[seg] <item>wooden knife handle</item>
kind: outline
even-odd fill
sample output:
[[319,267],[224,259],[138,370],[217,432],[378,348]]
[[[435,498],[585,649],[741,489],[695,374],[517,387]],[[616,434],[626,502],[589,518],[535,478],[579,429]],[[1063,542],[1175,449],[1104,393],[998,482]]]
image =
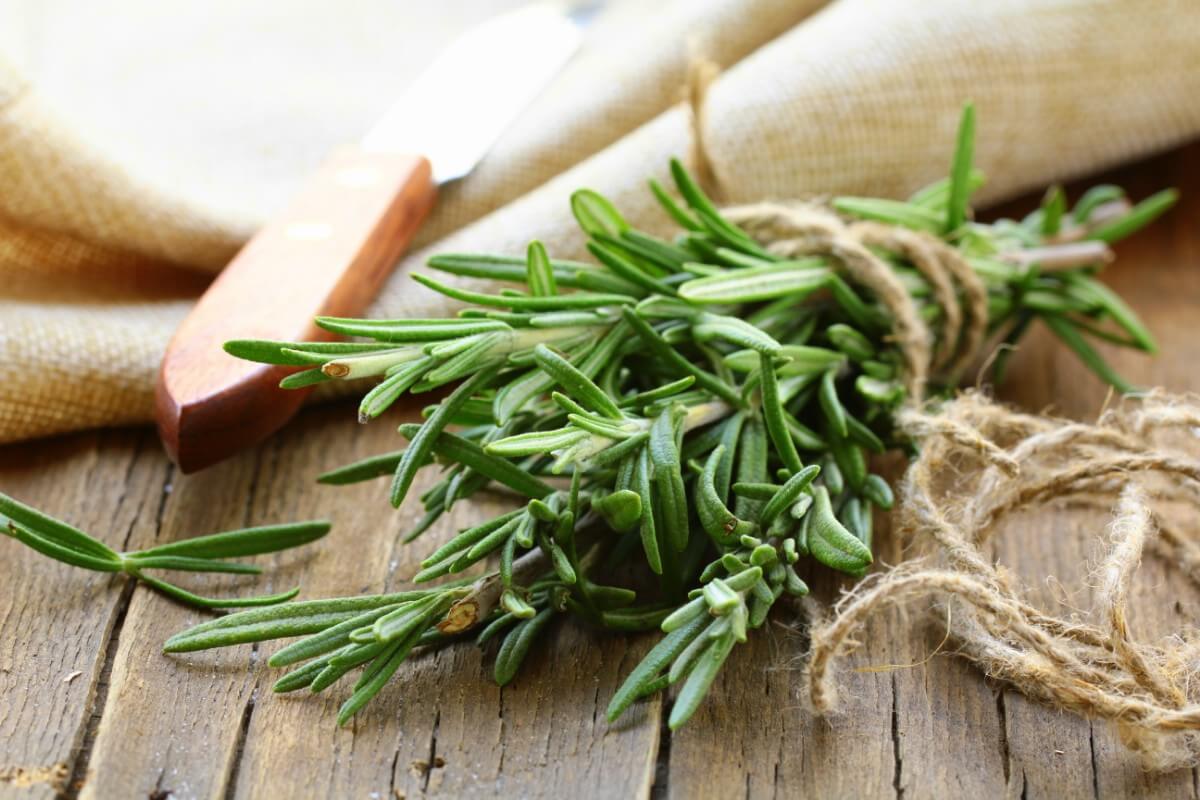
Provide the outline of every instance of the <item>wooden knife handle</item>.
[[165,354],[156,390],[156,414],[160,436],[169,454],[185,473],[200,469],[258,442],[280,428],[297,410],[309,390],[280,390],[278,381],[297,368],[255,364],[229,356],[221,347],[230,339],[327,340],[334,337],[311,322],[317,315],[352,316],[362,313],[403,254],[436,196],[428,161],[421,157],[347,149],[334,154],[308,182],[283,215],[256,234],[212,284],[177,331]]

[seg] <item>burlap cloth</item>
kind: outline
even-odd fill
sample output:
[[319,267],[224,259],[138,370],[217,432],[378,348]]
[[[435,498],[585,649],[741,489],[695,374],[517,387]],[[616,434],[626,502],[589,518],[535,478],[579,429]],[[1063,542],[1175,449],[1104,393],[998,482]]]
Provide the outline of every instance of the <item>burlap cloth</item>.
[[[373,315],[438,315],[444,302],[405,277],[433,250],[519,251],[535,236],[563,257],[580,255],[581,243],[567,209],[568,192],[585,185],[609,195],[636,224],[657,230],[666,224],[645,192],[645,178],[664,175],[670,155],[696,156],[691,110],[679,102],[691,39],[724,70],[706,94],[695,126],[722,199],[731,202],[838,192],[899,196],[945,173],[960,105],[970,97],[979,109],[978,164],[991,176],[984,202],[1166,148],[1200,133],[1200,3],[1190,0],[677,0],[652,4],[628,0],[605,10],[577,58],[465,181],[446,189],[418,244],[369,313]],[[0,442],[89,427],[148,422],[155,374],[164,347],[193,297],[332,145],[355,138],[454,31],[508,3],[208,3],[187,7],[126,0],[100,11],[80,2],[76,13],[47,22],[42,4],[25,0],[1,40],[24,69],[0,61]]]

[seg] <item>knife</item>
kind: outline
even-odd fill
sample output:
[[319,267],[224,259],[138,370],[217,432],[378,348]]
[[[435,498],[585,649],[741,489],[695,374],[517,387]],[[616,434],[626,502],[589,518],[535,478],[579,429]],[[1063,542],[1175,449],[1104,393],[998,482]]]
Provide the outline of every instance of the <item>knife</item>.
[[283,426],[303,402],[308,390],[283,390],[277,384],[295,368],[259,365],[226,355],[221,346],[229,339],[326,340],[334,337],[312,324],[314,316],[360,316],[394,268],[435,200],[435,186],[466,175],[527,104],[532,101],[578,48],[591,9],[543,1],[488,20],[460,36],[427,69],[358,145],[335,152],[302,188],[285,212],[258,232],[218,276],[176,332],[163,359],[156,390],[156,421],[166,451],[185,473],[204,468],[262,440]]

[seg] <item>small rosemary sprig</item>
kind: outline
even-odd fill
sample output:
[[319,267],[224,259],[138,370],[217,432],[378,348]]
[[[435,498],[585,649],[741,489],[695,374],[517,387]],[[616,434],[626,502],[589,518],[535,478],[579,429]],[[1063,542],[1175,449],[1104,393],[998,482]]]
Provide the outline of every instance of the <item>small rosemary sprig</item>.
[[[613,719],[640,697],[679,684],[669,724],[676,728],[693,714],[734,646],[763,623],[780,597],[808,592],[794,566],[805,557],[855,577],[871,566],[872,510],[892,507],[892,490],[869,466],[870,455],[907,444],[893,431],[893,412],[910,398],[910,357],[897,342],[894,315],[877,294],[839,269],[829,255],[788,255],[761,242],[717,209],[678,163],[671,163],[677,196],[653,181],[650,188],[682,232],[669,242],[634,229],[608,200],[587,189],[574,194],[571,206],[597,263],[554,260],[535,241],[524,258],[465,254],[436,255],[429,266],[453,275],[524,285],[487,294],[419,275],[419,283],[470,306],[450,320],[316,320],[324,329],[369,341],[329,343],[234,341],[226,349],[240,358],[307,368],[285,379],[284,386],[370,377],[380,380],[359,405],[360,420],[374,419],[400,397],[459,383],[446,398],[424,410],[424,423],[400,426],[408,448],[335,470],[320,479],[337,485],[391,474],[391,502],[398,506],[408,497],[417,471],[435,465],[443,478],[419,497],[426,514],[407,538],[415,539],[457,503],[498,485],[524,498],[514,510],[460,532],[423,560],[416,583],[454,575],[485,561],[492,565],[482,578],[393,595],[307,602],[236,614],[178,634],[165,645],[169,652],[304,635],[271,658],[272,666],[305,663],[279,680],[276,690],[323,689],[358,665],[366,666],[338,721],[345,722],[372,697],[416,647],[436,644],[476,628],[479,643],[502,638],[495,669],[496,681],[507,682],[555,614],[571,613],[598,627],[629,631],[660,628],[665,634],[611,701]],[[1146,224],[1169,206],[1175,194],[1163,192],[1133,207],[1116,187],[1096,187],[1069,210],[1062,189],[1050,190],[1042,207],[1022,221],[973,222],[967,201],[984,177],[972,167],[974,112],[966,108],[949,177],[902,201],[843,197],[831,202],[840,219],[882,222],[887,233],[919,232],[921,243],[949,250],[987,297],[977,297],[992,341],[1014,341],[1039,319],[1114,387],[1129,389],[1089,343],[1094,338],[1153,352],[1154,341],[1129,308],[1093,276],[1111,256],[1107,245]],[[884,259],[921,318],[939,332],[938,353],[978,350],[949,305],[959,290],[920,270],[915,254],[872,242],[867,255]],[[931,391],[950,390],[962,366],[934,374]]]
[[44,555],[71,565],[100,572],[124,573],[185,604],[202,608],[217,609],[272,605],[290,600],[298,594],[299,588],[278,594],[246,598],[211,598],[198,595],[162,579],[146,574],[146,570],[160,570],[217,573],[260,574],[262,569],[255,565],[222,560],[280,551],[315,541],[328,534],[330,523],[317,521],[242,529],[179,541],[121,554],[83,531],[34,509],[0,493],[0,531]]

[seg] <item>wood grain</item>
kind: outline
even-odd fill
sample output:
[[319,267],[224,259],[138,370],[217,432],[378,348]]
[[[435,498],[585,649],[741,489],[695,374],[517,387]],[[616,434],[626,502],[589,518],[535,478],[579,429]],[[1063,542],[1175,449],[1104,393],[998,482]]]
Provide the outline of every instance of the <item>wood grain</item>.
[[[106,693],[108,645],[126,614],[131,586],[118,577],[81,571],[40,556],[6,539],[1,543],[5,579],[0,581],[0,753],[0,796],[51,797],[71,784],[75,767],[87,743],[94,709],[103,705]],[[0,488],[96,534],[115,547],[128,547],[148,519],[153,520],[169,469],[150,433],[121,432],[85,435],[43,443],[35,448],[7,448],[0,452]]]
[[293,416],[309,390],[280,390],[278,381],[296,369],[255,364],[229,356],[221,348],[228,339],[325,340],[335,337],[312,323],[315,315],[354,316],[361,314],[398,261],[432,205],[435,193],[428,161],[420,156],[371,153],[348,147],[332,156],[307,182],[285,213],[258,232],[217,278],[176,331],[164,358],[156,391],[156,417],[163,444],[185,473],[201,469],[263,440]]
[[[7,541],[0,541],[7,579],[0,586],[0,797],[72,796],[117,797],[601,797],[1195,797],[1197,776],[1190,770],[1154,778],[1143,773],[1109,726],[1050,710],[987,680],[942,648],[937,625],[916,627],[917,613],[893,612],[871,621],[861,650],[842,671],[842,712],[820,719],[805,710],[795,669],[807,644],[800,614],[787,614],[736,653],[691,725],[670,736],[661,722],[670,701],[644,703],[612,728],[602,721],[607,699],[653,638],[600,636],[572,624],[560,625],[512,685],[501,690],[490,683],[491,655],[466,644],[412,661],[350,728],[337,730],[332,719],[349,687],[335,686],[324,696],[274,696],[269,687],[279,674],[262,666],[273,645],[167,657],[157,651],[164,637],[204,617],[145,590],[50,562]],[[317,471],[399,446],[394,429],[403,411],[369,426],[354,426],[352,406],[309,409],[279,437],[205,474],[177,476],[146,431],[93,434],[0,449],[0,488],[84,526],[114,544],[143,545],[238,525],[328,515],[336,522],[333,535],[305,553],[273,558],[272,589],[303,582],[306,597],[400,586],[427,545],[406,547],[398,539],[417,514],[411,506],[392,512],[382,483],[335,489],[311,483]],[[1163,346],[1156,359],[1108,350],[1117,367],[1138,382],[1200,391],[1193,366],[1200,361],[1200,143],[1106,177],[1142,196],[1166,184],[1182,188],[1184,202],[1168,219],[1119,248],[1119,261],[1104,276],[1143,314]],[[1103,530],[1104,513],[1092,519],[1048,509],[1014,518],[997,538],[995,555],[1021,574],[1041,602],[1086,606],[1090,592],[1081,580],[1097,551],[1087,532]],[[1050,408],[1077,418],[1095,416],[1107,391],[1042,331],[1033,335],[1014,359],[1003,396],[1029,409]],[[1148,558],[1134,586],[1134,634],[1152,638],[1200,618],[1200,593],[1169,565]],[[435,540],[504,502],[496,498],[461,512],[429,534]],[[209,591],[250,591],[236,580],[197,577],[191,585]],[[839,586],[827,573],[809,573],[817,591],[831,597]],[[882,561],[902,556],[881,529]]]

